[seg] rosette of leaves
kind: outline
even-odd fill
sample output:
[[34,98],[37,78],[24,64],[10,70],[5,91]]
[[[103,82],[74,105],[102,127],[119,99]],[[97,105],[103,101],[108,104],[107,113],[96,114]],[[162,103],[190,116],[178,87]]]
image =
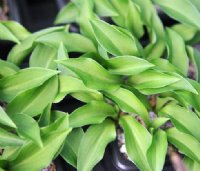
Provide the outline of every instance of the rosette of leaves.
[[[164,165],[168,145],[173,146],[184,158],[184,162],[189,169],[195,171],[200,169],[200,136],[199,132],[200,118],[199,100],[200,96],[199,74],[199,52],[192,46],[198,42],[199,25],[197,21],[200,21],[199,2],[194,0],[178,0],[171,2],[153,0],[165,13],[180,23],[165,29],[157,13],[153,3],[149,0],[142,1],[136,0],[74,0],[61,10],[57,17],[56,24],[69,23],[69,25],[49,28],[34,33],[30,33],[20,25],[12,21],[0,22],[0,39],[12,41],[16,43],[9,53],[6,61],[0,60],[0,99],[4,106],[0,110],[0,147],[2,151],[0,158],[0,164],[1,170],[20,171],[38,171],[46,167],[59,155],[79,171],[90,171],[102,159],[106,146],[116,139],[116,127],[120,127],[124,130],[126,149],[130,159],[141,171],[161,171]],[[53,110],[54,103],[59,103],[68,95],[86,103],[69,114]],[[74,33],[69,30],[74,21],[80,26],[80,33]],[[140,41],[144,34],[146,29],[149,39],[147,45]],[[191,65],[195,71],[192,79],[187,78]],[[78,58],[70,58],[71,51],[81,53]],[[103,21],[108,17],[113,24]],[[156,99],[153,104],[149,101],[150,97]],[[29,64],[25,63],[25,58],[29,58]],[[87,129],[83,130],[86,125]]]

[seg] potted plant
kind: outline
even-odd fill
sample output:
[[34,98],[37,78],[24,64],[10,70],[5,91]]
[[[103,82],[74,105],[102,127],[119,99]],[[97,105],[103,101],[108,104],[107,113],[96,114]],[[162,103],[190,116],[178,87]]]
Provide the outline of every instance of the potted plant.
[[[0,110],[0,145],[1,149],[0,164],[1,170],[16,171],[39,171],[49,166],[51,162],[60,155],[63,159],[79,171],[91,171],[102,158],[107,145],[115,141],[114,147],[119,143],[125,147],[122,151],[137,169],[144,171],[162,171],[167,153],[175,169],[196,171],[200,169],[200,136],[198,129],[200,124],[199,111],[200,86],[198,82],[199,64],[199,53],[193,46],[198,40],[200,14],[197,1],[175,0],[169,4],[167,0],[153,1],[167,14],[181,23],[166,29],[163,25],[151,1],[128,0],[124,1],[113,0],[109,1],[86,0],[82,1],[77,0],[69,3],[60,13],[56,19],[56,23],[71,22],[79,25],[81,33],[74,33],[70,31],[70,25],[58,26],[41,30],[35,33],[30,33],[20,25],[12,21],[1,22],[4,34],[0,35],[0,39],[13,41],[17,44],[10,51],[6,60],[0,60],[0,99],[2,103]],[[57,108],[61,102],[71,106],[68,95],[82,102],[82,106],[74,110],[69,114]],[[29,66],[24,66],[23,62],[29,57]],[[78,54],[78,58],[70,58],[74,53]],[[110,24],[104,21],[100,17],[111,23],[116,24]],[[142,38],[149,39],[144,42]]]

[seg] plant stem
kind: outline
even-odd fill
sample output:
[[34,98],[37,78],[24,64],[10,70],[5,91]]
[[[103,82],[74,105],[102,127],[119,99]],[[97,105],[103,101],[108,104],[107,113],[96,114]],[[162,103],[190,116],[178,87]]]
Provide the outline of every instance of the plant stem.
[[169,146],[168,150],[168,154],[173,167],[175,170],[176,171],[188,171],[185,166],[180,156],[172,146]]

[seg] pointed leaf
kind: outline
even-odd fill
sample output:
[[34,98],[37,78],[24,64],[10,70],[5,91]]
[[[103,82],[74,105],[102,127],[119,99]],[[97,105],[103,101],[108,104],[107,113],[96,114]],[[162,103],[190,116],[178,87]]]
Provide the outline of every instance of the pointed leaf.
[[152,143],[150,147],[147,152],[148,160],[153,171],[159,171],[163,170],[164,162],[165,164],[165,159],[167,151],[168,144],[167,143],[167,136],[165,132],[161,130],[159,130],[154,134],[153,138]]
[[9,147],[4,147],[4,149],[3,153],[0,157],[0,160],[4,160],[11,161],[15,159],[18,155],[20,151],[21,147],[19,146],[7,146]]
[[[189,67],[189,60],[186,51],[186,47],[184,41],[180,35],[174,31],[170,29],[167,29],[166,31],[166,35],[168,50],[168,58],[170,62],[178,68],[179,68],[182,74],[186,76],[187,76],[188,71]],[[176,48],[176,45],[179,45],[179,48]],[[180,62],[181,61],[183,62]]]
[[51,110],[52,104],[49,104],[44,110],[41,115],[38,121],[39,126],[42,127],[49,125],[51,120]]
[[194,160],[198,162],[200,162],[200,155],[199,157],[200,151],[200,142],[197,141],[194,137],[190,135],[179,131],[175,128],[171,128],[167,130],[167,133],[168,141],[173,144],[176,148],[178,148],[181,152],[182,153]]
[[122,116],[120,119],[120,125],[123,129],[125,134],[125,142],[128,155],[131,160],[140,170],[145,171],[152,171],[152,170],[148,162],[147,156],[147,152],[152,142],[152,137],[150,133],[139,123],[131,116],[127,116]]
[[140,54],[138,51],[138,48],[136,42],[133,37],[130,36],[119,30],[115,27],[104,22],[100,20],[92,20],[91,23],[95,36],[99,44],[104,48],[110,53],[114,55],[120,56],[123,55],[136,55],[136,56]]
[[[55,131],[48,134],[43,135],[42,138],[43,144],[43,148],[38,147],[35,143],[31,142],[27,144],[27,145],[23,147],[20,153],[16,159],[10,163],[10,165],[9,170],[12,171],[20,170],[21,171],[28,171],[26,170],[36,171],[40,170],[46,167],[50,164],[53,159],[54,156],[59,149],[63,143],[67,135],[71,130],[69,129],[65,129],[61,131]],[[30,148],[31,150],[31,156],[30,153]],[[34,165],[33,163],[34,161]]]
[[41,37],[37,39],[37,43],[38,42],[51,46],[58,48],[61,42],[63,42],[64,45],[68,51],[69,52],[95,52],[96,50],[96,49],[92,41],[89,39],[79,34],[73,33],[67,33],[63,31],[61,32],[55,32],[42,36]]
[[146,108],[145,107],[142,103],[136,96],[136,95],[132,93],[132,92],[128,90],[123,88],[120,88],[115,91],[106,91],[105,94],[108,97],[112,100],[119,105],[120,109],[126,112],[127,112],[131,113],[136,114],[142,117],[143,118],[147,125],[149,121],[149,115]]
[[109,1],[105,0],[96,0],[94,1],[95,5],[95,9],[96,13],[100,16],[117,16],[118,14],[117,12],[110,3]]
[[166,87],[164,86],[166,86],[179,81],[181,79],[178,77],[174,76],[167,74],[167,73],[155,70],[148,70],[136,75],[130,77],[128,82],[133,85],[136,89],[154,88]]
[[135,75],[148,69],[153,67],[154,65],[143,59],[137,57],[131,56],[117,56],[119,57],[115,57],[108,60],[109,71],[114,74],[123,75]]
[[109,143],[115,139],[116,137],[115,127],[114,123],[110,120],[106,120],[102,123],[97,125],[93,125],[89,127],[87,131],[83,137],[81,141],[80,146],[78,153],[78,160],[77,158],[78,163],[77,170],[80,171],[87,171],[92,170],[92,169],[103,157],[104,152],[107,145]]
[[35,40],[39,37],[46,34],[56,31],[62,30],[65,28],[61,26],[59,27],[54,27],[42,30],[33,34],[29,36],[19,44],[18,44],[12,48],[12,49],[9,53],[8,57],[8,61],[9,61],[17,65],[20,65],[21,63],[28,55],[33,49],[35,45]]
[[0,99],[4,101],[9,102],[19,94],[24,91],[32,88],[37,87],[41,85],[47,80],[58,73],[59,72],[51,70],[40,68],[27,68],[29,69],[25,69],[21,70],[15,74],[1,79],[0,84]]
[[111,89],[115,89],[119,87],[120,82],[120,78],[117,76],[112,75],[104,68],[98,63],[95,61],[89,58],[78,58],[74,59],[70,59],[59,61],[57,62],[65,66],[70,69],[74,72],[83,80],[84,84],[90,88],[92,88],[98,90]]
[[117,113],[113,107],[103,101],[93,101],[79,108],[72,112],[69,116],[69,123],[70,127],[80,127],[91,124],[97,124],[102,122],[108,117],[116,118],[117,117]]
[[18,23],[14,21],[1,21],[0,23],[4,25],[13,35],[14,36],[20,41],[25,39],[26,38],[30,35],[30,31],[29,33],[23,26]]
[[193,26],[194,27],[200,29],[200,22],[199,24],[200,18],[200,13],[196,7],[188,0],[173,0],[173,4],[171,0],[169,3],[169,0],[161,0],[163,1],[157,0],[153,0],[156,4],[160,6],[161,9],[171,17],[177,20],[182,23]]
[[42,112],[48,104],[53,102],[54,99],[57,94],[58,88],[58,80],[57,76],[54,76],[54,77],[45,82],[42,86],[31,89],[24,92],[23,92],[14,98],[11,103],[10,102],[7,108],[7,110],[8,114],[12,114],[11,115],[19,113],[24,114],[26,114],[30,116],[35,116],[42,113]]
[[[55,119],[51,124],[41,128],[41,132],[42,136],[43,134],[47,134],[55,130],[62,130],[68,128],[69,128],[69,117],[67,113],[63,113],[62,111],[62,116],[58,118]],[[61,113],[60,111],[59,114]]]
[[188,92],[178,91],[177,94],[182,98],[189,104],[195,108],[196,110],[200,111],[199,101],[200,99],[200,84],[197,82],[193,80],[188,80],[195,89],[197,90],[198,94],[194,94],[190,92]]
[[195,130],[198,130],[200,124],[200,120],[198,116],[196,114],[189,110],[183,107],[177,106],[179,105],[170,104],[161,109],[160,113],[165,114],[170,117],[171,120],[177,129],[181,131],[192,135],[199,141],[200,141],[200,132]]
[[15,124],[11,119],[5,112],[2,108],[1,106],[0,108],[0,123],[4,125],[9,126],[13,128],[16,128],[16,125]]
[[15,74],[16,73],[19,71],[19,68],[13,64],[7,61],[1,60],[0,61],[0,78],[3,77],[4,77]]
[[76,20],[77,15],[78,17],[79,12],[78,8],[76,6],[73,2],[69,2],[68,4],[61,9],[56,17],[55,24],[69,23],[77,21]]
[[79,99],[82,100],[86,102],[90,102],[92,100],[103,100],[103,97],[101,93],[95,90],[91,89],[87,87],[83,84],[82,80],[69,76],[64,76],[60,75],[59,78],[59,92],[57,96],[55,101],[57,102],[61,100],[66,96],[69,94],[80,93],[87,95],[83,98]]
[[80,143],[84,135],[84,133],[82,129],[80,128],[75,128],[77,129],[73,129],[67,137],[64,143],[64,145],[62,149],[61,154],[60,154],[65,161],[69,163],[76,168],[77,166],[77,158],[78,152],[80,145]]
[[29,63],[30,67],[40,67],[44,68],[55,69],[57,68],[57,64],[53,61],[56,60],[57,54],[57,53],[56,49],[42,44],[38,44],[33,51],[31,55]]
[[13,34],[4,24],[0,22],[0,40],[7,40],[12,41],[16,43],[20,43],[20,42],[14,34],[13,36]]
[[195,38],[198,32],[198,29],[195,28],[189,25],[182,24],[178,23],[179,24],[176,24],[171,28],[178,33],[184,40],[186,42],[190,41]]
[[43,146],[40,134],[40,130],[38,125],[36,121],[31,117],[27,115],[21,114],[14,114],[16,115],[12,115],[12,120],[13,120],[17,127],[17,131],[20,136],[21,134],[21,136],[31,140],[35,142],[38,146],[42,147]]
[[155,118],[151,123],[151,127],[154,127],[152,128],[157,129],[164,124],[169,120],[169,118],[161,117],[157,117],[159,118]]
[[14,147],[18,146],[22,146],[24,143],[24,141],[16,135],[5,130],[1,128],[0,129],[0,147],[2,148],[10,146],[16,146]]

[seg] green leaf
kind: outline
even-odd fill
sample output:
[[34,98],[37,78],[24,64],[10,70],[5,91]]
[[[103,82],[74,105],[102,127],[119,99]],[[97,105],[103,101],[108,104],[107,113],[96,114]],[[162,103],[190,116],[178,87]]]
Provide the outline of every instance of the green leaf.
[[19,44],[20,42],[16,37],[16,36],[12,34],[12,32],[1,23],[0,24],[0,39],[3,40],[9,40]]
[[76,168],[77,166],[77,162],[78,150],[80,146],[80,143],[84,135],[84,133],[82,129],[83,128],[75,128],[77,129],[73,129],[71,133],[68,135],[66,139],[60,155],[61,155],[64,160],[69,163]]
[[10,52],[9,51],[8,60],[9,61],[17,65],[20,65],[22,61],[26,58],[33,49],[35,46],[35,40],[39,37],[46,34],[57,31],[62,30],[65,28],[61,26],[59,27],[54,27],[42,30],[33,34],[29,36],[19,44],[14,46]]
[[51,121],[51,110],[52,104],[49,104],[44,110],[41,115],[38,121],[39,126],[42,127],[49,125]]
[[58,74],[58,71],[48,70],[50,69],[36,68],[28,68],[26,69],[20,70],[20,71],[13,75],[1,79],[0,84],[0,99],[4,101],[9,102],[13,100],[17,95],[24,91],[32,88],[37,87],[41,85],[47,80],[54,76],[54,75]]
[[163,114],[165,114],[170,117],[171,120],[177,129],[181,131],[192,135],[199,141],[200,141],[200,132],[195,130],[198,130],[200,124],[200,120],[198,116],[196,114],[189,110],[183,107],[177,106],[179,105],[170,104],[161,109],[160,113]]
[[187,157],[184,158],[184,163],[189,171],[198,171],[200,168],[200,163],[197,162]]
[[128,3],[129,1],[127,13],[125,20],[125,24],[128,29],[138,38],[142,37],[142,36],[144,33],[143,22],[141,18],[141,16],[139,12],[139,10],[136,5],[137,4],[135,4],[131,1],[129,0]]
[[10,146],[16,146],[14,147],[18,146],[22,146],[24,143],[24,141],[16,135],[5,130],[1,128],[0,129],[0,147],[2,148]]
[[2,76],[3,77],[4,77],[15,74],[16,73],[19,71],[19,68],[13,64],[7,61],[1,60],[0,58],[0,80]]
[[16,125],[15,124],[5,112],[2,108],[1,106],[0,108],[0,123],[7,126],[14,128],[16,128]]
[[76,93],[80,94],[81,93],[85,95],[84,98],[78,98],[82,101],[86,102],[90,102],[92,100],[103,100],[103,97],[101,93],[95,90],[89,88],[85,86],[81,80],[80,79],[69,76],[64,76],[60,75],[59,78],[59,92],[57,96],[55,101],[57,102],[61,100],[66,96],[69,94],[73,94],[73,96],[75,92]]
[[[0,24],[4,25],[12,35],[16,37],[19,41],[23,40],[29,36],[30,34],[30,32],[26,30],[23,26],[18,23],[14,21],[1,21]],[[2,34],[5,35],[5,33]]]
[[174,72],[163,72],[156,70],[148,70],[135,76],[131,76],[127,82],[129,86],[133,87],[137,89],[143,94],[149,95],[172,91],[176,90],[177,91],[182,90],[193,93],[194,94],[198,94],[197,90],[191,85],[188,81],[178,74]]
[[[17,158],[14,161],[10,162],[9,170],[12,171],[28,171],[26,170],[36,171],[40,170],[46,167],[50,164],[53,159],[54,156],[59,149],[63,143],[67,135],[71,130],[69,127],[68,129],[67,129],[56,131],[51,132],[42,136],[43,146],[43,148],[38,147],[35,143],[31,142],[24,146],[21,151]],[[31,151],[31,156],[30,153],[30,149]],[[34,161],[34,165],[33,163]]]
[[108,62],[108,66],[109,70],[112,74],[125,75],[135,75],[148,69],[153,67],[154,65],[143,59],[137,57],[131,56],[120,56],[112,58],[107,61]]
[[18,134],[25,138],[29,139],[35,142],[38,146],[43,147],[43,146],[40,134],[40,129],[36,121],[31,117],[27,115],[21,114],[16,114],[11,116],[12,120],[13,120],[17,127],[17,130]]
[[29,63],[30,67],[40,67],[44,68],[55,69],[57,68],[57,64],[53,61],[56,60],[57,54],[57,53],[56,49],[42,44],[38,44],[33,51],[30,58]]
[[98,124],[102,122],[108,117],[116,118],[117,117],[117,113],[113,107],[103,101],[93,101],[79,108],[72,112],[69,116],[69,123],[70,127],[80,127],[91,124]]
[[65,47],[68,51],[69,52],[96,52],[96,49],[92,41],[89,39],[85,37],[80,34],[74,33],[67,33],[64,31],[56,32],[50,33],[46,35],[39,37],[36,42],[42,43],[46,45],[51,46],[58,48],[62,41]]
[[[65,60],[59,61],[57,61],[58,63],[63,65],[68,68],[74,72],[82,79],[84,83],[87,87],[92,88],[97,90],[101,90],[114,89],[118,88],[120,84],[120,78],[117,76],[112,75],[104,68],[98,63],[92,59],[88,58],[80,58],[72,59],[73,58]],[[99,74],[94,74],[94,73],[98,73]]]
[[[67,49],[65,48],[63,42],[61,42],[58,49],[57,54],[57,60],[69,59],[67,58],[69,58]],[[57,67],[60,72],[62,72],[59,74],[63,75],[67,75],[76,76],[72,71],[66,68],[59,64],[57,64]]]
[[0,21],[0,39],[3,40],[9,40],[19,44],[21,40],[25,39],[30,34],[26,29],[16,22],[12,21]]
[[109,1],[105,0],[94,0],[95,8],[96,13],[100,16],[106,16],[104,17],[111,16],[118,16],[118,13],[117,12],[113,7]]
[[[50,123],[54,123],[57,119],[63,118],[62,117],[67,115],[68,118],[68,113],[62,111],[56,110],[54,110],[50,112],[52,113],[49,115],[51,115],[50,118]],[[67,124],[67,127],[69,127],[69,125],[68,120],[66,124]],[[66,125],[65,126],[66,128]]]
[[[166,35],[168,50],[168,58],[170,62],[178,68],[179,68],[182,74],[186,76],[187,76],[188,71],[189,67],[189,60],[186,51],[186,47],[184,41],[180,35],[174,31],[168,28],[166,31]],[[177,44],[179,47],[180,48],[176,48]],[[181,61],[183,62],[180,62]]]
[[[160,46],[160,44],[162,44],[164,36],[164,30],[163,25],[152,2],[153,1],[147,0],[132,0],[139,9],[141,18],[142,18],[143,22],[148,28],[151,38],[151,43],[152,43],[154,47]],[[152,55],[151,57],[153,57]],[[156,53],[155,54],[156,56]]]
[[131,76],[128,81],[129,83],[129,84],[133,85],[136,89],[155,88],[159,88],[164,87],[171,84],[179,81],[180,79],[179,77],[167,74],[166,72],[162,72],[157,70],[147,70],[137,75]]
[[123,129],[125,134],[125,143],[128,154],[128,155],[131,160],[140,170],[145,171],[152,171],[152,170],[148,162],[147,156],[147,152],[152,142],[152,137],[150,133],[139,123],[131,116],[127,115],[126,116],[122,116],[120,119],[120,125]]
[[118,25],[126,28],[133,33],[133,35],[137,37],[137,38],[141,37],[144,33],[143,23],[141,19],[140,12],[139,14],[139,10],[137,7],[135,3],[134,3],[130,0],[122,0],[124,1],[116,0],[111,0],[112,5],[114,6],[116,10],[119,14],[120,15],[112,17],[112,20]]
[[30,116],[35,116],[42,113],[42,112],[48,104],[53,102],[54,99],[57,94],[58,90],[58,80],[57,76],[54,76],[39,87],[34,88],[23,92],[14,98],[11,103],[10,102],[7,108],[7,110],[8,114],[12,114],[11,115],[19,113],[24,114],[26,114]]
[[171,28],[178,33],[184,40],[186,42],[191,41],[193,38],[194,40],[194,38],[198,32],[198,29],[195,28],[189,25],[181,24],[176,24]]
[[113,26],[108,24],[107,23],[100,20],[92,20],[91,23],[96,39],[100,45],[104,48],[110,53],[117,56],[128,55],[135,55],[137,56],[141,54],[138,51],[138,49],[136,41],[134,38],[127,34],[126,34],[120,30]]
[[164,162],[165,164],[165,159],[167,151],[168,144],[167,143],[167,136],[165,132],[161,130],[158,130],[153,136],[152,144],[151,145],[147,152],[148,160],[153,171],[159,171],[163,170]]
[[150,60],[155,59],[159,59],[163,56],[165,48],[165,42],[164,44],[163,40],[158,40],[157,42],[148,44],[145,48],[144,50],[146,59]]
[[173,4],[171,0],[169,3],[169,0],[161,0],[163,1],[157,0],[153,0],[156,4],[160,6],[161,9],[171,17],[175,19],[184,24],[190,25],[196,28],[200,29],[200,23],[199,25],[200,17],[200,13],[194,5],[188,0],[173,0]]
[[75,4],[73,2],[69,2],[68,4],[61,9],[56,17],[55,22],[53,23],[57,24],[68,23],[75,22],[77,17],[79,13],[79,11]]
[[3,153],[0,157],[0,160],[11,161],[15,159],[18,155],[21,149],[21,147],[19,146],[7,146],[9,147],[4,147],[4,149]]
[[161,117],[157,117],[159,118],[155,118],[151,123],[151,127],[154,127],[152,128],[157,129],[164,124],[169,120],[169,118]]
[[106,91],[105,94],[108,97],[116,103],[117,103],[121,110],[125,111],[123,112],[127,112],[131,113],[136,114],[142,117],[147,125],[149,121],[149,115],[146,108],[145,107],[141,101],[137,98],[135,94],[128,90],[123,88],[120,88],[114,91]]
[[200,2],[197,0],[190,0],[190,2],[192,2],[196,8],[200,11]]
[[181,73],[179,69],[169,62],[169,60],[161,58],[157,58],[159,59],[155,59],[151,60],[151,63],[154,64],[156,69],[165,71],[170,72],[175,72],[179,74]]
[[180,150],[180,152],[184,154],[194,160],[198,162],[200,162],[200,155],[199,157],[200,151],[200,144],[194,137],[190,135],[179,131],[175,128],[171,128],[166,131],[167,133],[168,141],[174,145],[174,146]]
[[177,93],[179,97],[183,98],[186,102],[187,103],[193,106],[196,110],[200,111],[199,101],[200,99],[200,84],[197,82],[193,80],[188,80],[195,89],[197,90],[198,94],[194,94],[190,92],[185,92],[181,91],[175,92]]
[[[69,128],[69,118],[68,114],[63,112],[57,111],[56,110],[56,114],[60,114],[63,115],[57,118],[54,119],[56,120],[53,120],[51,124],[41,128],[41,134],[44,135],[42,134],[47,134],[55,130],[63,130],[67,128]],[[55,112],[54,113],[55,115]]]
[[104,152],[106,147],[108,143],[115,140],[116,136],[115,127],[114,123],[110,120],[105,120],[103,123],[95,125],[90,126],[85,134],[82,139],[80,145],[78,153],[77,164],[78,162],[77,169],[79,171],[87,171],[92,170],[92,169],[103,157]]

